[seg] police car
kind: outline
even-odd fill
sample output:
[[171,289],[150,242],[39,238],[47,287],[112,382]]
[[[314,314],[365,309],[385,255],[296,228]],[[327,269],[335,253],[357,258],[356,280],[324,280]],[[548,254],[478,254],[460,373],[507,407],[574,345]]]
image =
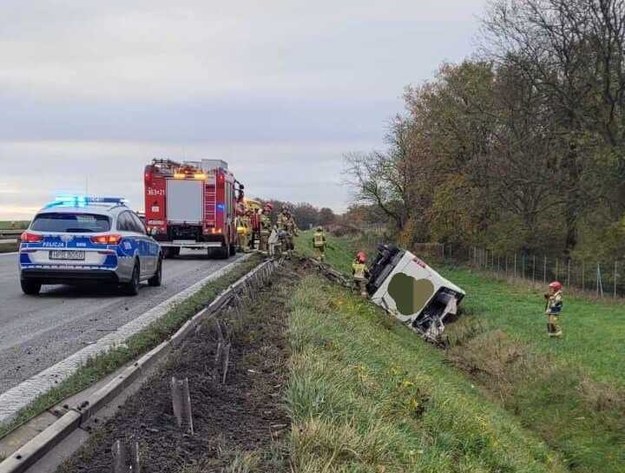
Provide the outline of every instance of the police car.
[[58,198],[47,205],[36,214],[28,228],[20,237],[19,260],[19,272],[22,291],[28,295],[38,295],[43,284],[76,284],[93,281],[118,285],[127,295],[137,295],[141,281],[147,281],[150,286],[160,286],[162,277],[162,252],[159,244],[147,234],[145,227],[135,212],[126,206],[123,198],[71,196]]

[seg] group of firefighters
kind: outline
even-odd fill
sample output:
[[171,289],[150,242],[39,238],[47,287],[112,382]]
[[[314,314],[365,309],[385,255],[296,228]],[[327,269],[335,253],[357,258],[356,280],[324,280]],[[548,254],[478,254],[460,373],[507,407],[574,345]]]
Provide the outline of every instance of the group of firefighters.
[[298,229],[291,210],[287,205],[282,207],[275,224],[272,220],[273,205],[266,202],[262,208],[258,205],[248,205],[242,201],[237,211],[237,230],[239,237],[239,246],[244,252],[256,249],[271,256],[283,254],[290,258],[294,249],[294,239],[298,234]]

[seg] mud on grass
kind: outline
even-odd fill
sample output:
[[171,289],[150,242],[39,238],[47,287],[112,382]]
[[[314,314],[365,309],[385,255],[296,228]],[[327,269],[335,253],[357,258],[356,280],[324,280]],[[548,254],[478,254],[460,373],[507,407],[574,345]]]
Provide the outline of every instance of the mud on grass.
[[[240,312],[228,311],[218,316],[222,332],[231,341],[230,361],[225,384],[221,384],[221,363],[214,363],[219,336],[215,319],[208,320],[173,353],[167,364],[121,407],[117,415],[100,428],[76,455],[59,468],[58,473],[83,472],[110,472],[112,465],[111,445],[118,439],[139,442],[142,472],[182,472],[186,473],[244,471],[274,472],[287,471],[289,458],[287,443],[290,430],[290,420],[283,401],[288,375],[289,344],[286,337],[287,321],[286,305],[290,291],[296,282],[293,278],[274,276],[274,284],[261,290],[259,298],[253,303],[248,303]],[[172,408],[170,382],[172,376],[189,379],[195,434],[190,436],[177,427]]]

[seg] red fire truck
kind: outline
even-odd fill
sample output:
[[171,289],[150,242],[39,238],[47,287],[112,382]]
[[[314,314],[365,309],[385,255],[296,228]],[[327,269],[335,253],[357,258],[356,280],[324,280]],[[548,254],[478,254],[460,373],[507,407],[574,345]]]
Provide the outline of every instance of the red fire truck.
[[238,238],[235,220],[237,202],[243,198],[243,187],[228,169],[227,163],[220,160],[204,160],[197,162],[178,162],[166,159],[154,159],[145,169],[144,175],[145,193],[145,221],[148,232],[162,245],[166,257],[173,257],[179,254],[181,248],[200,249],[206,250],[211,257],[225,258],[234,255]]

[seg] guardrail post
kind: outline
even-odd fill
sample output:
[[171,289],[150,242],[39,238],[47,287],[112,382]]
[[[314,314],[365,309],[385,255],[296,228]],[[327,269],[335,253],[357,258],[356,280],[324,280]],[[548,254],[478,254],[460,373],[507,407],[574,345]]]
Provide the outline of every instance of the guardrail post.
[[231,343],[229,343],[225,346],[224,353],[222,371],[222,384],[225,384],[226,381],[229,364],[230,353],[231,347]]
[[194,434],[193,422],[189,388],[188,377],[181,381],[172,376],[171,383],[171,387],[173,411],[177,421],[178,427],[183,428],[192,435]]
[[126,443],[119,439],[114,442],[112,449],[113,463],[113,473],[140,473],[140,466],[139,447],[138,442],[135,441],[131,442],[129,450]]

